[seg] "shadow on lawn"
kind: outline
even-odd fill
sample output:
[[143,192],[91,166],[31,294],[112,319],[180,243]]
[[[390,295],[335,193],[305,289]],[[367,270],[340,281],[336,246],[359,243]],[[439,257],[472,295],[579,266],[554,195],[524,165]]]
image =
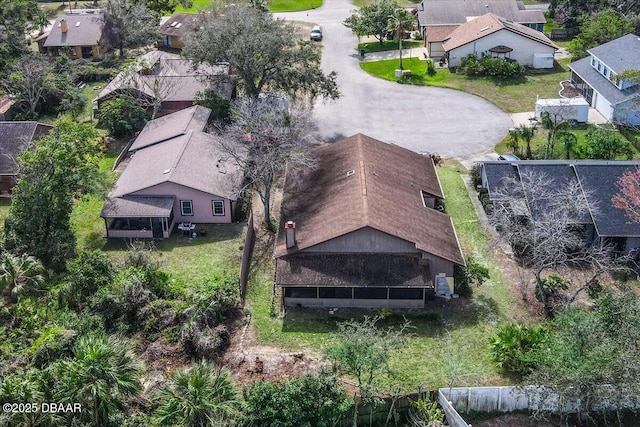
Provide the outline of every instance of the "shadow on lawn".
[[[411,328],[410,332],[415,335],[429,337],[439,336],[443,331],[467,327],[482,323],[493,322],[500,317],[497,303],[491,298],[480,296],[472,300],[458,299],[449,301],[437,299],[427,301],[425,309],[405,310],[394,310],[392,314],[381,318],[378,325],[382,327],[398,327],[404,323],[405,319],[410,322]],[[380,310],[374,309],[339,309],[330,314],[328,309],[288,308],[282,324],[282,332],[309,333],[330,333],[338,331],[338,323],[353,319],[361,319],[365,316],[373,317],[380,314]]]
[[[151,243],[156,251],[169,252],[182,247],[193,246],[197,246],[238,239],[242,234],[246,226],[246,222],[229,224],[208,224],[196,225],[195,231],[199,234],[194,238],[187,235],[183,235],[176,227],[170,237],[166,239],[141,240],[139,241]],[[130,239],[110,239],[103,247],[103,251],[126,251],[131,241]],[[201,234],[204,229],[205,233]]]

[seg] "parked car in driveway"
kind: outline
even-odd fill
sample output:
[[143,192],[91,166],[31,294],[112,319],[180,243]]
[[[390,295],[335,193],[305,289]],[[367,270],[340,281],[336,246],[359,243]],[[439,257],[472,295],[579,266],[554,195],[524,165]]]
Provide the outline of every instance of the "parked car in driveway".
[[499,156],[498,155],[498,160],[507,161],[517,161],[522,160],[514,154],[510,153],[506,153],[508,154],[503,154]]
[[315,26],[311,29],[310,34],[310,40],[315,41],[321,41],[323,36],[321,27],[319,26]]

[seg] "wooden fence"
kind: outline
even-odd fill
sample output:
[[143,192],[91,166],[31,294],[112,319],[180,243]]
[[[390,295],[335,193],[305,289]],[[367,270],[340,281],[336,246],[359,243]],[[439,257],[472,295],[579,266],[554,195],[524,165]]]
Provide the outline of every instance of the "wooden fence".
[[577,28],[564,28],[562,29],[553,29],[549,35],[550,40],[570,40],[579,34],[580,30]]
[[[382,397],[380,403],[373,405],[364,405],[358,406],[357,426],[382,426],[386,425],[390,426],[405,425],[404,421],[406,421],[412,407],[412,403],[420,399],[433,401],[437,395],[437,391],[420,391],[397,397],[388,396]],[[353,427],[354,414],[351,410],[349,415],[342,419],[337,423],[337,427]]]
[[241,304],[244,305],[248,280],[248,276],[251,256],[255,241],[255,232],[254,225],[253,212],[251,209],[247,225],[247,229],[245,237],[242,255],[240,275],[240,294]]

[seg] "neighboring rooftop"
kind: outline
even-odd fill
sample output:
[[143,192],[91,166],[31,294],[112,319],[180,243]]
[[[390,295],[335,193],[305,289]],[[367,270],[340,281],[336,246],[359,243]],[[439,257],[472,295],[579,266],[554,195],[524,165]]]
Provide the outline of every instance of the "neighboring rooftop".
[[169,19],[162,23],[160,33],[167,36],[175,36],[180,37],[197,28],[199,14],[178,13],[174,13]]
[[614,84],[598,72],[591,64],[590,56],[574,62],[568,64],[568,67],[590,85],[596,91],[602,95],[612,106],[635,98],[640,95],[640,85],[635,85],[620,91]]
[[205,129],[210,112],[208,108],[196,105],[186,109],[149,121],[139,134],[129,150],[131,152],[180,136],[184,135],[190,131],[197,131],[201,132]]
[[[329,240],[366,227],[372,228],[415,244],[416,249],[433,254],[441,258],[464,265],[464,261],[450,216],[425,206],[423,197],[444,198],[431,157],[413,152],[399,146],[382,142],[361,134],[357,134],[335,143],[325,144],[312,150],[319,166],[294,179],[288,178],[285,183],[285,192],[282,204],[281,221],[292,220],[298,224],[296,231],[297,250],[303,250]],[[280,227],[275,253],[276,258],[288,254],[284,240],[284,227]]]
[[[183,58],[179,55],[155,50],[144,54],[139,57],[134,65],[134,69],[121,72],[97,95],[99,100],[108,98],[116,92],[127,90],[135,90],[153,99],[159,94],[163,101],[189,101],[194,99],[197,93],[213,87],[222,95],[231,98],[233,91],[233,86],[228,78],[229,70],[228,64],[220,64],[213,66],[203,64],[194,69],[191,61]],[[224,77],[214,82],[216,76]]]
[[30,143],[41,138],[49,132],[53,127],[49,125],[33,121],[0,121],[0,175],[16,175],[18,172],[18,164],[16,159],[23,150],[27,148]]
[[[614,207],[611,200],[615,194],[619,192],[617,181],[626,171],[634,171],[640,166],[640,162],[634,161],[571,160],[542,161],[528,160],[522,160],[513,162],[497,161],[483,162],[483,172],[487,178],[489,195],[492,200],[498,200],[506,182],[512,182],[524,173],[542,173],[547,181],[552,180],[556,185],[561,186],[578,182],[589,205],[589,216],[600,236],[631,237],[640,237],[640,224],[630,221],[623,211]],[[526,195],[535,192],[537,188],[523,188]],[[589,218],[577,218],[577,222],[586,223]]]
[[[237,199],[243,178],[243,171],[223,149],[219,140],[212,135],[201,131],[195,128],[158,143],[143,146],[131,156],[128,164],[116,183],[110,197],[118,197],[133,195],[139,191],[168,182],[234,200]],[[207,118],[210,110],[203,107],[189,108],[193,115],[202,117],[205,113],[201,109],[205,110]],[[171,116],[184,113],[180,111],[159,119],[168,127],[174,124]],[[188,121],[181,120],[182,125]]]
[[[81,14],[67,14],[58,16],[43,45],[45,47],[84,46],[96,46],[102,37],[103,19],[105,14],[99,13],[83,13]],[[63,33],[61,21],[65,19],[67,26],[67,31]]]
[[512,21],[524,24],[543,24],[547,21],[542,11],[538,10],[527,10],[522,2],[513,0],[423,0],[418,7],[418,18],[421,26],[446,25],[462,24],[485,14],[492,13]]
[[502,30],[505,30],[553,48],[558,48],[554,43],[541,32],[499,16],[493,13],[488,13],[458,26],[450,35],[443,45],[447,51],[463,46]]
[[587,52],[596,57],[607,66],[615,73],[620,73],[625,70],[640,69],[640,36],[633,34],[629,34],[587,50]]

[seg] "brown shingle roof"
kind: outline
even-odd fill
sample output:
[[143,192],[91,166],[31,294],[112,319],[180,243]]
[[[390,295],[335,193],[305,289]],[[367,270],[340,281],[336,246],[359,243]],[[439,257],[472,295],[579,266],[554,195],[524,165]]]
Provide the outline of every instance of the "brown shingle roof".
[[128,70],[120,72],[100,93],[97,98],[98,101],[106,100],[118,93],[127,90],[134,90],[153,98],[159,93],[163,101],[190,101],[194,100],[196,93],[209,89],[214,89],[222,95],[230,99],[233,92],[233,85],[229,76],[229,64],[218,64],[214,66],[204,64],[199,66],[194,70],[192,66],[192,62],[178,55],[162,51],[150,51],[140,56],[136,61],[135,67],[138,72],[132,72]]
[[[67,14],[58,16],[46,40],[42,46],[47,47],[82,46],[93,46],[97,45],[102,36],[103,20],[104,15],[100,13],[93,14]],[[60,22],[63,18],[67,23],[68,31],[63,34]]]
[[442,26],[431,26],[427,27],[426,32],[427,37],[426,38],[426,43],[433,42],[441,42],[447,39],[452,32],[459,26],[455,25],[444,25]]
[[[460,264],[464,261],[450,217],[423,205],[421,190],[438,198],[444,198],[432,159],[395,145],[385,143],[361,134],[357,134],[335,143],[323,145],[312,150],[319,166],[296,179],[287,179],[282,207],[281,221],[292,220],[298,224],[296,231],[297,251],[310,248],[318,244],[365,227],[369,227],[414,243],[417,249]],[[284,231],[281,227],[274,254],[277,258],[287,254],[284,238]]]
[[180,37],[197,28],[199,14],[175,13],[165,22],[161,26],[160,33],[167,36],[176,36]]
[[505,30],[524,37],[531,39],[540,43],[557,49],[556,45],[542,33],[538,31],[496,15],[492,13],[488,13],[461,25],[450,34],[450,38],[446,40],[443,46],[446,51],[452,50],[502,30]]
[[41,138],[45,135],[52,129],[51,125],[44,124],[33,121],[2,121],[0,124],[0,174],[5,175],[14,175],[18,173],[18,167],[17,158],[22,151],[27,148],[30,143]]

